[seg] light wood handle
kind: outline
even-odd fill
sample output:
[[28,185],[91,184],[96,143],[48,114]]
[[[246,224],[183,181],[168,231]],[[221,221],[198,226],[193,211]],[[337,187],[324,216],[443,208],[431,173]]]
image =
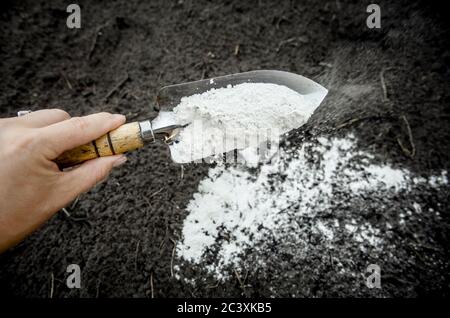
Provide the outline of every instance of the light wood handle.
[[61,169],[73,166],[94,158],[108,156],[125,153],[143,147],[144,143],[141,136],[140,127],[138,122],[131,123],[125,124],[91,142],[67,151],[58,157],[55,161]]

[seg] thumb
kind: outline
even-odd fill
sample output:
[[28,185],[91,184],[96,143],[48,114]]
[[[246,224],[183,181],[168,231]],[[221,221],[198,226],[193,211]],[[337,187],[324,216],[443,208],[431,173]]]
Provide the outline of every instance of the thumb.
[[127,161],[127,157],[124,155],[118,155],[114,156],[102,157],[87,161],[80,166],[72,170],[63,173],[62,183],[67,190],[66,192],[69,197],[71,197],[67,199],[71,200],[80,194],[86,192],[97,184],[104,180],[109,174],[112,169],[123,164]]

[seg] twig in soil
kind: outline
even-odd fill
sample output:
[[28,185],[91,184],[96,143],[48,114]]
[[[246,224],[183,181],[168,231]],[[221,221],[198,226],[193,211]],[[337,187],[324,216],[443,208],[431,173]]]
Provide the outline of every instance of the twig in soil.
[[352,118],[346,121],[341,124],[337,125],[335,129],[340,129],[351,125],[360,121],[362,121],[372,119],[382,119],[391,120],[393,119],[392,116],[386,116],[377,115],[373,116],[368,116],[362,117]]
[[181,170],[180,179],[183,179],[184,177],[184,166],[182,165],[180,165]]
[[96,47],[97,43],[98,36],[101,30],[107,24],[103,24],[105,25],[102,25],[97,28],[96,28],[93,40],[88,53],[87,59],[90,60],[93,54]]
[[441,252],[441,250],[439,249],[422,242],[414,235],[412,235],[412,238],[418,243],[412,243],[412,246],[419,248],[426,249],[436,252]]
[[383,92],[383,101],[387,101],[389,100],[388,97],[386,85],[384,75],[386,71],[390,69],[391,68],[382,68],[382,70],[380,72],[380,80]]
[[331,68],[334,66],[330,63],[323,62],[319,62],[319,65],[322,66],[330,68]]
[[151,298],[154,298],[154,293],[153,278],[153,272],[151,272],[150,276],[150,280],[151,294]]
[[[130,92],[127,92],[130,96],[134,98],[134,99],[139,101],[140,99],[134,92],[128,91]],[[136,113],[137,114],[140,112]]]
[[220,281],[216,281],[218,282],[214,285],[209,285],[204,288],[208,289],[213,289],[217,288],[220,284]]
[[101,282],[101,280],[99,280],[97,281],[96,292],[96,298],[99,298],[99,290]]
[[234,55],[237,56],[239,55],[240,48],[240,44],[236,44],[234,52]]
[[333,266],[333,261],[331,251],[328,252],[329,260],[329,265],[332,266]]
[[147,204],[150,209],[152,206],[150,201],[144,196],[142,198]]
[[164,237],[161,242],[159,246],[160,255],[162,255],[163,251],[164,250],[162,250],[165,245],[166,241],[166,238]]
[[410,250],[412,250],[416,255],[422,263],[426,263],[426,261],[423,257],[417,250],[417,245],[411,244],[413,245],[409,246]]
[[67,77],[64,72],[61,71],[60,73],[62,77],[66,83],[66,84],[70,90],[73,90],[73,85],[72,87],[71,83]]
[[162,78],[163,73],[161,71],[159,72],[158,73],[158,74],[156,82],[159,83],[160,83],[160,82]]
[[170,266],[171,277],[174,277],[173,265],[174,261],[175,254],[176,248],[176,241],[174,239],[170,238],[170,239],[172,242],[174,246],[173,245],[173,250],[172,250]]
[[309,41],[307,37],[303,36],[298,36],[300,37],[295,37],[289,38],[280,42],[276,50],[276,54],[277,52],[278,54],[282,47],[288,44],[292,44],[297,47],[298,46],[298,42],[303,43],[308,43]]
[[61,211],[63,211],[63,212],[66,216],[68,218],[73,221],[78,222],[85,221],[89,223],[87,217],[76,217],[72,216],[66,208],[62,208]]
[[70,207],[70,210],[73,210],[76,206],[79,200],[80,196],[81,195],[77,196],[73,202]]
[[66,208],[62,208],[62,210],[67,217],[71,218],[71,214],[68,212]]
[[156,195],[158,194],[165,189],[164,187],[155,192],[150,195],[149,198],[151,198]]
[[402,115],[401,117],[405,124],[407,129],[408,136],[411,149],[410,150],[405,147],[399,137],[397,137],[397,141],[400,147],[405,154],[406,155],[411,158],[412,158],[415,156],[416,150],[413,138],[411,129],[408,121],[405,115]]
[[245,291],[245,287],[244,283],[241,279],[237,271],[236,270],[235,268],[234,271],[234,272],[237,279],[242,290]]
[[352,124],[362,120],[362,118],[353,118],[349,120],[337,126],[336,125],[336,129],[339,129],[352,125]]
[[284,45],[294,42],[297,38],[293,37],[294,38],[290,38],[286,40],[281,41],[278,46],[276,50],[276,53],[278,53]]
[[197,290],[194,290],[194,291],[189,288],[188,289],[188,290],[193,298],[196,298],[196,294],[193,292]]
[[54,288],[54,275],[52,271],[51,276],[51,286],[50,291],[49,298],[53,298]]
[[140,241],[139,239],[136,245],[135,256],[134,268],[135,266],[135,271],[137,271],[137,266],[138,254],[140,242]]
[[129,80],[129,76],[128,72],[126,72],[124,77],[117,85],[113,87],[113,89],[109,91],[107,95],[105,96],[105,100],[108,100],[110,96],[111,96],[118,90]]

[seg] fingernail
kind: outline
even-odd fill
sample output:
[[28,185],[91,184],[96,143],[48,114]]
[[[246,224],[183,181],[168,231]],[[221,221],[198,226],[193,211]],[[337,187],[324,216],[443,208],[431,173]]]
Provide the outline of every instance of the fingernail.
[[127,161],[127,157],[124,155],[120,156],[113,164],[113,167],[117,167],[123,164]]

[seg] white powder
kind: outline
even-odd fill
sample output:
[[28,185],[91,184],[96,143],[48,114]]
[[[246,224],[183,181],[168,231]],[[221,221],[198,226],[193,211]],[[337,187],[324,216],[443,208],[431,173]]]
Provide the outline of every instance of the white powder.
[[332,229],[326,226],[323,222],[319,220],[316,224],[316,225],[315,229],[322,235],[323,235],[329,240],[333,240],[334,236],[334,233]]
[[190,124],[180,132],[176,143],[170,146],[172,158],[175,162],[182,163],[189,162],[213,155],[227,152],[236,149],[243,149],[252,146],[256,147],[267,139],[277,138],[282,134],[299,127],[306,122],[321,102],[316,95],[302,95],[285,86],[267,83],[245,83],[223,88],[214,88],[201,94],[197,94],[183,98],[173,111],[178,124]]
[[428,181],[429,185],[433,187],[438,187],[442,185],[448,185],[447,171],[442,171],[441,175],[435,176],[431,176]]
[[369,190],[377,186],[378,183],[382,183],[382,186],[388,189],[393,188],[398,191],[402,189],[405,185],[406,180],[406,176],[405,171],[398,169],[394,169],[388,165],[382,166],[373,165],[369,165],[364,168],[368,176],[364,176],[359,180],[350,184],[350,188],[354,191],[359,191],[364,189]]
[[[182,233],[183,239],[177,246],[177,257],[192,264],[197,264],[220,280],[228,277],[228,269],[238,267],[244,262],[246,249],[264,249],[268,241],[276,241],[278,246],[293,246],[291,253],[295,257],[299,257],[308,250],[310,227],[324,240],[331,243],[337,235],[345,235],[364,251],[368,245],[374,248],[381,248],[383,241],[379,229],[366,222],[362,224],[353,219],[342,222],[342,228],[337,220],[316,218],[319,213],[332,213],[341,204],[370,192],[370,197],[377,195],[380,199],[391,193],[409,189],[419,183],[437,186],[446,184],[446,171],[436,177],[424,178],[419,182],[408,170],[395,168],[388,165],[375,165],[371,154],[358,150],[354,136],[350,135],[342,139],[331,139],[319,138],[318,142],[304,143],[300,148],[288,153],[282,153],[270,163],[261,165],[257,174],[251,174],[245,166],[237,166],[226,169],[222,166],[210,169],[208,177],[201,182],[197,192],[187,206],[188,215],[184,222]],[[210,252],[217,253],[212,264],[205,265],[206,255]],[[310,226],[298,221],[305,217],[314,221]],[[265,259],[260,259],[257,264],[264,266]]]

